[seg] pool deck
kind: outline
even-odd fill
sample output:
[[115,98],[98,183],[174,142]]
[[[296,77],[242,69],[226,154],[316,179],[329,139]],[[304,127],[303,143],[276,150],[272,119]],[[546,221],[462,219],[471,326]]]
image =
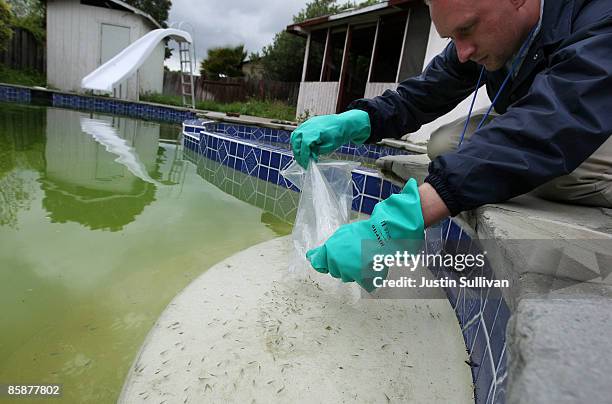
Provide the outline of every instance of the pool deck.
[[472,380],[464,343],[455,315],[444,295],[439,299],[374,300],[360,298],[360,292],[354,284],[343,284],[327,275],[310,272],[308,277],[290,276],[287,270],[291,256],[291,237],[283,237],[251,247],[215,265],[194,281],[170,303],[148,335],[127,377],[119,402],[243,402],[382,402],[473,403]]

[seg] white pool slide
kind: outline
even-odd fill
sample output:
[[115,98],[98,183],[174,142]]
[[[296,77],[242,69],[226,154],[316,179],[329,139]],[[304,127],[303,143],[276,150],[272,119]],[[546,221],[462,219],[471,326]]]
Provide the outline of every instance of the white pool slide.
[[130,76],[144,63],[159,43],[167,37],[170,37],[179,42],[184,42],[193,43],[191,35],[186,31],[170,28],[166,29],[157,29],[148,33],[134,42],[108,61],[83,78],[81,82],[81,87],[86,89],[95,90],[106,92],[112,92],[114,86]]

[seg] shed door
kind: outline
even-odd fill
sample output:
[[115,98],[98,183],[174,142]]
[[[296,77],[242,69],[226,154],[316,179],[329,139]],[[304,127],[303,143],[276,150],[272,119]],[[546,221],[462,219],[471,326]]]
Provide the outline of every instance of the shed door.
[[[130,28],[108,24],[101,24],[101,42],[100,65],[106,62],[123,50],[125,48],[130,45]],[[122,98],[127,95],[127,91],[126,84],[119,84],[119,88],[114,90],[119,94],[113,94],[117,97]]]

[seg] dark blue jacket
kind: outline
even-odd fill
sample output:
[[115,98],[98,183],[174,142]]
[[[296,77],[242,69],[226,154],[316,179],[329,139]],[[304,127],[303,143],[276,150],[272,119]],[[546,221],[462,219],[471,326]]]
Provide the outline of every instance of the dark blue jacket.
[[[602,145],[612,133],[612,0],[545,0],[541,29],[531,46],[515,79],[509,83],[495,105],[495,110],[502,115],[478,131],[456,151],[436,158],[429,166],[429,175],[425,180],[435,188],[453,215],[489,203],[501,202],[530,191],[553,178],[570,173]],[[395,91],[387,91],[379,97],[354,101],[349,107],[369,112],[372,132],[369,142],[388,137],[398,138],[449,112],[474,91],[481,68],[474,62],[460,63],[453,42],[434,59],[420,76],[403,81]],[[495,72],[486,72],[485,82],[489,96],[494,97],[506,75],[505,69]]]

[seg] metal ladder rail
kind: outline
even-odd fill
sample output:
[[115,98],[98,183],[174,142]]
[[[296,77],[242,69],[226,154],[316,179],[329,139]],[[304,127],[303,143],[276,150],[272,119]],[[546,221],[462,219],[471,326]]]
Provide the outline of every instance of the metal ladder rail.
[[[187,42],[179,42],[179,53],[181,76],[181,92],[183,105],[195,109],[195,95],[194,90],[193,67],[191,57],[191,45]],[[187,97],[191,98],[189,104],[187,101]]]

